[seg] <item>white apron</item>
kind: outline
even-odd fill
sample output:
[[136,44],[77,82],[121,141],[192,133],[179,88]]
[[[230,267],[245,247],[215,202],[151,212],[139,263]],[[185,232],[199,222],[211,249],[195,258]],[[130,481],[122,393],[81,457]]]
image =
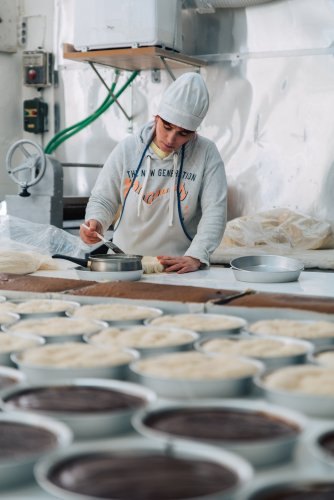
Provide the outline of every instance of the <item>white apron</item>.
[[[132,187],[142,163],[142,158],[137,168],[135,176],[125,201],[120,221],[115,230],[113,238],[114,243],[127,253],[153,256],[162,255],[183,255],[189,247],[191,240],[186,234],[180,221],[178,202],[178,195],[174,196],[161,196],[157,198],[150,204],[138,199],[142,194],[137,194]],[[182,151],[180,171],[179,176],[181,175],[182,169],[184,151]],[[142,192],[144,192],[148,178],[148,171],[147,173]],[[170,188],[174,189],[174,185]],[[140,212],[138,209],[140,204]]]

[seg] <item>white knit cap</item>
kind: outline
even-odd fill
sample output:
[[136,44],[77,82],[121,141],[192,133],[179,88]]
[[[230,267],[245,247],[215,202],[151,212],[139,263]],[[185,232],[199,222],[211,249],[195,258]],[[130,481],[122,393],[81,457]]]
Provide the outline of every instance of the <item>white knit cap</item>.
[[157,113],[162,119],[172,124],[190,131],[195,131],[203,120],[207,112],[209,104],[209,94],[205,82],[200,74],[192,72],[187,72],[175,80],[167,89],[163,95]]

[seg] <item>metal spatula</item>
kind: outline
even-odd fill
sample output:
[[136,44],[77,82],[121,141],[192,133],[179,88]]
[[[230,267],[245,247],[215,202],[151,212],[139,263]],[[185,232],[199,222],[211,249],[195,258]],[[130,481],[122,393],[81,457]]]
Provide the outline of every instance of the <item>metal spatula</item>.
[[[125,252],[123,251],[116,245],[111,241],[108,240],[104,238],[104,236],[96,232],[96,234],[101,241],[116,254],[125,254]],[[86,224],[82,224],[83,227],[87,229],[89,229],[89,228]]]
[[246,289],[246,290],[229,295],[227,295],[217,298],[209,300],[210,303],[219,305],[220,304],[224,304],[230,302],[231,300],[239,298],[247,295],[256,293],[256,291],[252,289]]

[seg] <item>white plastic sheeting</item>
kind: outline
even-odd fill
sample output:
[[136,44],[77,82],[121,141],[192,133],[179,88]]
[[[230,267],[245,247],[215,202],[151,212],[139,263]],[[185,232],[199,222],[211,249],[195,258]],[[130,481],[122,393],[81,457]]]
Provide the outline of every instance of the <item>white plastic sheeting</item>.
[[[278,207],[288,208],[334,224],[334,141],[334,121],[333,117],[334,99],[334,0],[275,0],[247,8],[233,9],[218,9],[212,14],[198,14],[194,8],[185,13],[185,46],[195,50],[191,55],[206,58],[209,64],[201,69],[208,86],[211,98],[211,106],[199,132],[216,142],[226,167],[229,186],[229,219]],[[115,105],[91,126],[62,145],[56,153],[60,160],[67,162],[103,163],[111,149],[124,137],[154,115],[162,92],[172,82],[167,72],[161,72],[161,83],[154,83],[150,70],[140,73],[133,85],[121,98],[121,103],[134,118],[130,124]],[[63,97],[61,103],[63,126],[68,126],[94,111],[105,97],[105,90],[89,66],[81,63],[66,61],[60,68],[60,80]],[[71,42],[66,10],[70,7],[71,0],[65,0],[61,3],[59,43]],[[101,68],[108,82],[112,81],[113,69]],[[129,73],[122,72],[120,86]],[[184,71],[177,70],[176,76]]]
[[268,2],[274,0],[196,0],[196,5],[200,8],[205,8],[209,7],[218,8],[234,8],[247,7],[257,5]]

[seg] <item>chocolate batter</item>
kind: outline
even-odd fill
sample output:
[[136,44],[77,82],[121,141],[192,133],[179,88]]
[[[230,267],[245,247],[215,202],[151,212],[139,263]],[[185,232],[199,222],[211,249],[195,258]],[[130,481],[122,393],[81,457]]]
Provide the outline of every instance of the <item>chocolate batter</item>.
[[260,492],[251,496],[249,500],[333,500],[334,496],[334,483],[327,482],[329,483],[304,483],[288,486],[290,485],[275,488],[275,491]]
[[250,441],[272,439],[296,435],[300,430],[295,424],[272,415],[257,411],[222,408],[190,408],[188,409],[175,409],[158,411],[148,416],[144,421],[145,425],[160,431],[176,435],[181,436],[206,440],[241,441]]
[[0,448],[1,452],[0,457],[0,463],[7,459],[14,460],[31,455],[52,450],[57,446],[58,441],[56,436],[50,431],[36,425],[28,425],[15,422],[10,422],[0,421]]
[[21,409],[60,412],[77,412],[84,413],[95,412],[114,411],[138,408],[144,405],[145,399],[113,389],[85,386],[64,386],[60,385],[38,388],[28,388],[7,397],[5,401],[11,409]]
[[327,452],[333,456],[333,460],[334,458],[334,430],[332,431],[326,432],[325,434],[320,437],[319,442],[320,446],[322,446]]
[[61,462],[50,471],[49,478],[54,484],[69,491],[99,498],[125,500],[171,500],[192,498],[204,495],[208,495],[228,489],[236,485],[238,480],[236,474],[230,470],[218,464],[204,460],[181,459],[153,452],[141,453],[124,452],[118,453],[101,453],[89,454],[68,459]]

